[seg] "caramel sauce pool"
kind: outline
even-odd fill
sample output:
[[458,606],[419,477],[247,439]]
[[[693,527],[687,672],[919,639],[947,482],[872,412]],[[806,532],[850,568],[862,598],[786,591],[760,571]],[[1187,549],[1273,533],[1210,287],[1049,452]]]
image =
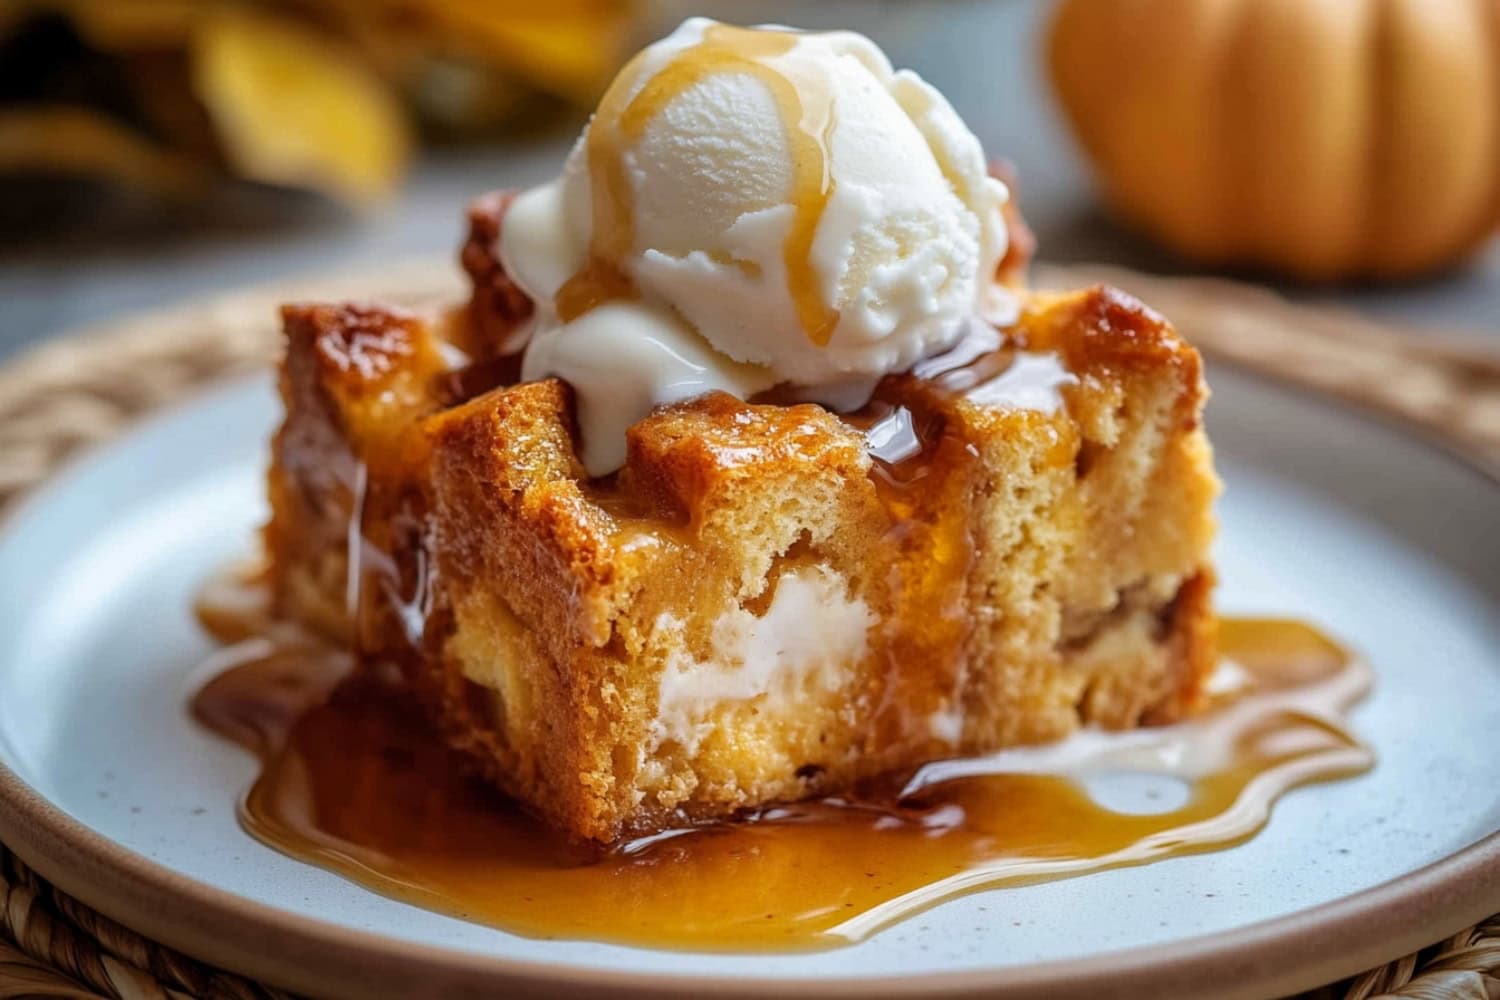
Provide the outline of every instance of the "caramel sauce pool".
[[[1227,847],[1248,839],[1263,825],[1277,796],[1296,785],[1358,773],[1371,766],[1372,756],[1344,727],[1341,714],[1369,688],[1368,669],[1312,627],[1282,620],[1226,620],[1220,637],[1225,658],[1210,710],[1192,723],[1116,734],[1086,733],[1054,746],[929,765],[908,777],[852,796],[772,808],[735,822],[674,831],[594,854],[571,848],[492,789],[472,779],[431,728],[392,669],[351,669],[348,656],[297,637],[244,639],[216,657],[220,670],[195,696],[191,711],[206,727],[254,751],[263,767],[239,807],[247,831],[289,856],[327,868],[386,896],[523,935],[702,950],[796,950],[848,944],[931,905],[979,889],[1035,882]],[[1110,809],[1091,793],[1093,780],[1123,773],[1157,782],[1164,811]],[[205,624],[225,638],[243,638],[231,615],[204,610]]]

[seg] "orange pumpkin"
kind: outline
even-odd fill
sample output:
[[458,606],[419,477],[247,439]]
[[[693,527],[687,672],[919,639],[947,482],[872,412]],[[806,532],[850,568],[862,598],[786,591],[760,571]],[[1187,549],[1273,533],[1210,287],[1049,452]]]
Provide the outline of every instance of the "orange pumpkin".
[[1500,0],[1062,0],[1051,25],[1049,62],[1054,85],[1117,213],[1184,255],[1208,262],[1260,265],[1310,280],[1407,277],[1456,261],[1493,233],[1500,216]]

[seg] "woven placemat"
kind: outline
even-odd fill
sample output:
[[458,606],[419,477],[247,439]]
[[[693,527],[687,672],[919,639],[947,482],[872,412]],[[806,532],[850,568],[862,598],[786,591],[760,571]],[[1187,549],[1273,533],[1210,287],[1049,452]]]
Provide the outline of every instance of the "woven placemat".
[[[444,261],[419,261],[368,272],[258,289],[103,326],[39,347],[0,371],[0,510],[54,471],[79,448],[107,440],[143,415],[220,378],[265,366],[276,353],[275,305],[296,298],[381,298],[415,306],[459,295],[458,277]],[[1167,279],[1107,268],[1038,268],[1038,282],[1056,288],[1107,280],[1137,294],[1168,315],[1212,360],[1224,360],[1342,398],[1414,426],[1492,472],[1500,475],[1500,357],[1385,328],[1348,314],[1297,306],[1261,289],[1213,279]],[[18,997],[103,998],[215,997],[276,999],[287,994],[199,962],[141,937],[53,888],[0,845],[0,1000]],[[1398,997],[1408,1000],[1500,1000],[1500,919],[1499,915],[1423,950],[1307,996],[1323,1000]]]

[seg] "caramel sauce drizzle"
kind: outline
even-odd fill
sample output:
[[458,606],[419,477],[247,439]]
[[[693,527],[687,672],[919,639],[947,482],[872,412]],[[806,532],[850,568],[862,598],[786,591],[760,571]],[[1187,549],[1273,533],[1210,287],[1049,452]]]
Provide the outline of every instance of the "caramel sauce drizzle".
[[589,129],[586,151],[591,182],[593,232],[588,263],[562,286],[557,295],[557,313],[565,323],[608,301],[635,296],[635,289],[616,264],[632,251],[635,236],[634,199],[625,163],[626,148],[640,139],[648,126],[673,100],[713,74],[747,74],[764,84],[774,98],[790,144],[794,217],[783,251],[788,286],[802,329],[815,345],[826,345],[839,321],[839,313],[823,304],[810,258],[814,236],[835,186],[830,167],[829,143],[834,121],[833,95],[820,79],[797,80],[770,62],[796,46],[796,33],[713,24],[698,43],[676,54],[662,69],[636,89],[647,54],[642,52],[618,75],[602,99]]
[[[1339,646],[1308,626],[1284,621],[1224,621],[1222,645],[1240,686],[1220,694],[1206,717],[1178,726],[1104,736],[1090,733],[1058,746],[974,760],[941,762],[861,789],[849,797],[771,807],[734,821],[670,831],[598,853],[572,848],[470,772],[427,721],[396,667],[380,662],[354,668],[348,654],[273,630],[218,655],[226,668],[197,692],[191,710],[202,724],[257,754],[262,770],[240,805],[240,821],[252,835],[292,857],[324,867],[392,898],[524,935],[688,949],[793,950],[847,945],[934,904],[972,891],[1035,882],[1227,847],[1245,841],[1264,824],[1274,800],[1296,785],[1357,773],[1371,766],[1372,756],[1343,725],[1341,713],[1369,687],[1368,671]],[[1126,769],[1180,782],[1184,801],[1159,813],[1122,812],[1099,803],[1086,786],[1089,777]],[[204,607],[203,620],[227,637],[255,633],[234,611]]]
[[[1054,354],[1025,352],[997,328],[975,317],[949,349],[918,362],[904,375],[921,381],[923,393],[936,401],[970,399],[987,406],[1025,408],[1040,389],[1051,393],[1073,379]],[[848,425],[864,434],[873,463],[871,476],[897,520],[912,513],[900,496],[914,484],[928,480],[934,471],[936,453],[943,437],[945,420],[940,409],[928,406],[915,410],[905,402],[893,400],[882,383],[864,408],[838,416]],[[752,402],[786,402],[785,396],[777,389],[752,397]]]
[[[972,489],[979,457],[962,435],[950,432],[951,402],[965,398],[986,406],[1027,409],[1049,396],[1061,407],[1060,387],[1075,379],[1053,352],[1024,352],[1016,338],[976,316],[947,350],[918,362],[909,372],[880,381],[867,405],[838,417],[848,426],[862,433],[871,462],[868,475],[890,519],[881,547],[900,555],[885,570],[895,603],[894,618],[921,626],[876,636],[874,643],[887,665],[882,697],[871,723],[882,746],[924,747],[920,752],[932,756],[951,744],[963,727],[962,695],[969,670],[970,635],[980,613],[969,602],[970,569],[978,547],[970,518],[955,515]],[[753,403],[796,403],[796,387],[781,386],[751,398]],[[1058,461],[1073,461],[1063,438],[1057,438]],[[925,664],[925,671],[912,672],[912,663]],[[926,683],[940,675],[942,684]]]

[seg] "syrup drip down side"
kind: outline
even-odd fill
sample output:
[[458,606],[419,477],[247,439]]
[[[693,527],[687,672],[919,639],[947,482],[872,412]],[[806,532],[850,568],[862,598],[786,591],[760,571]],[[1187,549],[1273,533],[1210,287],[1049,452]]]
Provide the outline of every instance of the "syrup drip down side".
[[[1233,619],[1221,623],[1224,654],[1209,711],[1186,724],[1120,733],[1086,731],[1058,745],[935,764],[861,788],[852,796],[771,807],[733,821],[673,830],[597,853],[570,847],[470,772],[416,710],[394,666],[376,662],[355,669],[346,655],[305,637],[260,635],[220,653],[217,672],[192,700],[199,722],[257,754],[262,770],[241,804],[240,820],[251,834],[293,858],[325,867],[384,895],[523,935],[687,949],[794,950],[847,945],[937,903],[968,892],[1053,879],[1233,846],[1256,833],[1281,794],[1298,785],[1360,773],[1373,758],[1348,728],[1343,713],[1367,691],[1371,678],[1364,664],[1315,629],[1295,622]],[[256,633],[241,609],[219,604],[202,607],[204,623],[228,639]]]

